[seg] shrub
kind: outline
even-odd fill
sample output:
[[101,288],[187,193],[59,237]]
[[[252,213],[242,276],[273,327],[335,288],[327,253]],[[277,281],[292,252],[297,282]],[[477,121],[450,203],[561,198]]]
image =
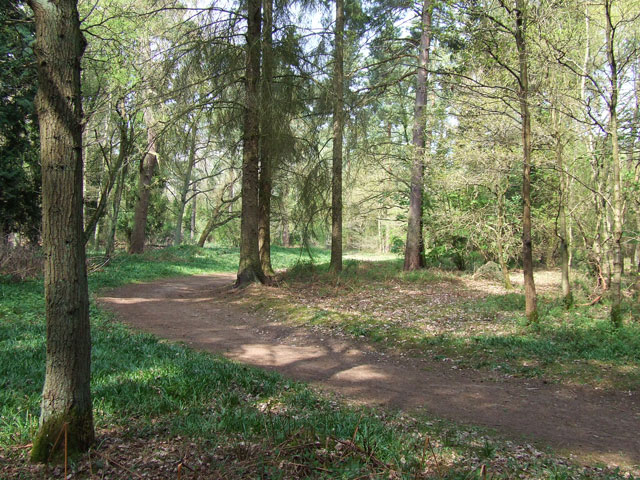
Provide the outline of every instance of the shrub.
[[43,275],[44,260],[41,248],[37,246],[30,246],[12,245],[8,243],[0,243],[0,275],[8,277],[13,280],[20,281],[37,277]]

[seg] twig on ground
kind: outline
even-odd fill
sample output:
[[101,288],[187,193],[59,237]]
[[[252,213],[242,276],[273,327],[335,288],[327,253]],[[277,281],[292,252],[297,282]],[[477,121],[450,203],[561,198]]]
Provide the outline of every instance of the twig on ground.
[[62,435],[62,434],[66,432],[67,425],[66,421],[65,423],[63,423],[62,427],[58,435],[55,440],[51,449],[48,456],[47,463],[51,460],[52,456],[54,453],[57,445]]
[[596,304],[602,299],[602,295],[600,295],[595,298],[595,299],[588,303],[577,305],[583,307],[589,306],[592,306]]
[[96,454],[102,457],[105,461],[105,462],[110,463],[119,468],[131,474],[131,475],[135,475],[138,478],[143,478],[143,476],[136,472],[129,469],[123,465],[112,459],[108,456],[100,453],[101,452],[96,452]]
[[349,440],[341,440],[334,437],[334,441],[343,445],[352,451],[359,454],[365,458],[369,458],[371,462],[377,467],[389,470],[391,470],[391,466],[383,462],[374,456],[370,456],[360,447],[353,442]]
[[310,465],[301,464],[288,461],[284,461],[280,464],[285,464],[296,467],[310,469],[326,472],[327,472],[331,471],[327,469],[322,467]]
[[427,437],[426,441],[426,445],[430,448],[436,467],[438,474],[438,475],[442,476],[440,469],[440,465],[436,456],[435,451],[429,437]]

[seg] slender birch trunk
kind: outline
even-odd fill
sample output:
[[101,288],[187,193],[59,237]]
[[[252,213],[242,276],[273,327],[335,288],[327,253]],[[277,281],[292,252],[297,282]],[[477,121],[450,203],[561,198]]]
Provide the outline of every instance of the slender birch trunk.
[[531,118],[529,108],[529,92],[528,59],[526,36],[527,17],[525,0],[517,0],[515,14],[516,27],[515,36],[518,53],[520,74],[518,94],[520,106],[523,146],[523,177],[522,198],[523,202],[522,239],[522,253],[525,293],[525,313],[529,323],[536,323],[538,319],[537,298],[533,272],[532,244],[531,231],[532,226],[531,213],[531,164],[532,160],[531,137]]
[[498,257],[503,277],[504,286],[506,290],[512,290],[513,286],[511,282],[504,254],[503,236],[504,230],[504,206],[505,192],[503,188],[501,188],[496,192],[497,196],[497,207],[498,211],[497,220],[498,222],[496,240],[498,253]]
[[197,184],[195,181],[192,186],[192,200],[191,198],[192,205],[190,223],[190,241],[193,242],[196,234],[197,207],[197,199],[198,193],[197,188]]
[[611,281],[611,295],[612,299],[611,320],[615,326],[620,326],[622,321],[621,304],[622,251],[623,209],[620,152],[618,138],[618,119],[617,114],[618,92],[618,74],[614,43],[614,32],[611,14],[612,0],[605,0],[605,27],[607,62],[610,70],[609,75],[610,84],[609,115],[608,135],[610,136],[612,144],[613,182],[613,227],[612,231],[613,239],[613,273]]
[[559,186],[558,211],[556,225],[556,234],[559,240],[559,244],[561,269],[561,285],[564,305],[568,308],[573,305],[573,298],[570,287],[569,268],[569,245],[567,229],[567,218],[566,209],[568,194],[568,177],[564,163],[564,147],[560,130],[560,122],[556,108],[552,108],[551,113],[552,125],[554,137],[554,151],[556,159],[556,167],[559,173]]

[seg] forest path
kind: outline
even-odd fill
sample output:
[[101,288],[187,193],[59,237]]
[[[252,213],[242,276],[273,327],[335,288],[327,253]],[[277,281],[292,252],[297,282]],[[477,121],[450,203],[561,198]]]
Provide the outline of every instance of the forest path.
[[402,357],[375,351],[371,346],[343,337],[337,338],[267,320],[237,304],[243,293],[229,289],[235,275],[218,274],[166,279],[149,283],[127,285],[107,293],[98,300],[129,325],[171,340],[184,342],[196,349],[219,353],[237,361],[280,372],[284,376],[318,385],[361,403],[399,408],[407,410],[420,409],[433,415],[458,422],[489,427],[509,436],[550,445],[560,452],[586,462],[596,461],[640,470],[640,407],[638,392],[601,391],[590,388],[546,383],[539,379],[498,378],[489,372],[453,369],[443,363]]

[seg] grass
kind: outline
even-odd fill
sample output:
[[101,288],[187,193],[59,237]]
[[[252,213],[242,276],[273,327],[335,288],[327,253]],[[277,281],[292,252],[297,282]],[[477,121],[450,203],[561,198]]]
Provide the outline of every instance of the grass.
[[[535,449],[501,440],[488,432],[406,414],[349,406],[317,393],[305,385],[268,373],[129,330],[106,312],[92,305],[93,365],[92,387],[98,443],[90,455],[72,460],[73,478],[116,478],[179,478],[178,469],[184,466],[185,479],[204,474],[209,478],[432,478],[463,479],[480,478],[483,464],[495,478],[626,478],[620,473],[603,468],[578,468]],[[63,478],[61,471],[27,465],[28,443],[35,433],[44,371],[44,310],[42,281],[13,282],[0,280],[0,478]],[[165,276],[236,270],[237,252],[233,250],[184,247],[150,252],[140,256],[119,256],[90,275],[91,291]],[[273,258],[276,268],[295,264],[299,254],[291,250],[276,250]],[[411,281],[430,282],[440,274],[424,273]],[[383,278],[392,272],[373,268],[371,274]],[[349,266],[342,280],[349,279]],[[567,477],[552,477],[555,471]]]
[[382,347],[399,350],[412,355],[453,362],[462,368],[479,368],[493,370],[510,375],[545,378],[549,380],[625,390],[640,389],[640,323],[634,320],[629,308],[627,321],[619,328],[613,328],[609,319],[606,303],[593,306],[577,306],[567,311],[559,299],[548,294],[539,297],[540,321],[536,326],[527,325],[523,316],[524,296],[520,293],[487,293],[478,290],[478,282],[469,284],[470,277],[434,270],[403,273],[400,261],[363,262],[347,260],[343,274],[337,277],[328,274],[325,266],[298,265],[288,272],[283,291],[260,293],[258,298],[251,298],[252,308],[270,310],[277,316],[299,324],[335,330],[354,336],[367,338]]
[[[90,290],[94,291],[104,288],[110,288],[133,282],[142,282],[164,277],[210,273],[236,273],[238,266],[238,249],[230,248],[200,248],[190,245],[183,245],[178,247],[150,250],[141,255],[132,255],[122,254],[115,256],[106,268],[101,268],[89,275]],[[307,253],[298,249],[290,248],[272,247],[272,260],[274,269],[279,270],[290,268],[299,263],[309,262],[309,258]],[[330,255],[324,250],[312,249],[313,258],[322,261],[327,261]],[[102,259],[99,255],[91,258],[96,267],[100,267]]]

